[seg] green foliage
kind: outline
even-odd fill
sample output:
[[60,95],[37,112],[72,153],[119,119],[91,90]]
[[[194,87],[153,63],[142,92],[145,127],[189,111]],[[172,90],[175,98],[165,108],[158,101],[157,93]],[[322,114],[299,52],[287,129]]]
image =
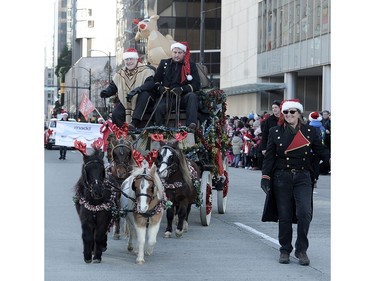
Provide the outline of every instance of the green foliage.
[[58,77],[60,82],[64,83],[65,81],[65,75],[71,67],[72,63],[72,51],[68,49],[67,45],[65,45],[58,59],[58,63],[55,69],[55,73],[57,77]]

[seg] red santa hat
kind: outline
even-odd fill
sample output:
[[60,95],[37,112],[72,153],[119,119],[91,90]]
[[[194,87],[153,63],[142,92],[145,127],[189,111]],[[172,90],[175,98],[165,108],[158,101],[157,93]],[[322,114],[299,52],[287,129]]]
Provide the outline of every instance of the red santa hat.
[[282,111],[292,109],[290,108],[295,108],[299,110],[301,114],[302,112],[303,114],[303,107],[301,103],[300,104],[299,99],[291,99],[289,100],[283,100],[280,105],[281,113],[280,111],[280,116],[278,121],[278,125],[282,125],[284,122],[283,114]]
[[140,60],[137,50],[134,48],[130,48],[126,50],[123,54],[123,58],[124,60],[130,58],[138,59],[138,62],[140,62]]
[[62,115],[63,117],[67,117],[68,115],[68,113],[67,112],[63,112]]
[[186,80],[190,81],[194,78],[191,76],[190,63],[190,50],[187,42],[176,42],[171,45],[171,52],[174,48],[178,48],[185,52],[184,60],[184,64],[181,71],[181,83]]
[[290,100],[284,100],[281,104],[281,111],[288,110],[292,108],[295,108],[299,110],[301,114],[302,112],[303,114],[303,107],[301,103],[300,104],[299,99],[292,99]]
[[98,118],[98,122],[104,122],[105,121],[104,118],[100,117]]
[[320,112],[315,111],[313,113],[312,111],[309,115],[309,121],[320,121],[322,120],[322,116],[318,113]]

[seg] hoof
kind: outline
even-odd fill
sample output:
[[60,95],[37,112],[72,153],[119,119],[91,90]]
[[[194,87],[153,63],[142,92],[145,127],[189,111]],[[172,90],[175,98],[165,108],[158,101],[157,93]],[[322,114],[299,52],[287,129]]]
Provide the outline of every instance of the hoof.
[[136,260],[136,264],[141,265],[142,265],[146,262],[145,261],[144,259],[140,260]]
[[94,258],[93,263],[101,263],[101,259],[95,259]]
[[132,246],[128,246],[127,250],[130,252],[133,252],[134,248]]
[[103,247],[102,250],[102,252],[105,252],[107,249],[107,247]]
[[188,222],[186,221],[184,221],[183,226],[183,232],[188,232]]
[[92,259],[84,259],[85,263],[91,263],[92,261]]
[[182,230],[180,230],[176,229],[175,234],[177,238],[178,236],[178,238],[182,237],[182,235],[184,231]]
[[172,232],[168,231],[167,230],[164,234],[164,238],[171,238],[172,236]]
[[120,240],[120,234],[114,234],[113,237],[114,240]]

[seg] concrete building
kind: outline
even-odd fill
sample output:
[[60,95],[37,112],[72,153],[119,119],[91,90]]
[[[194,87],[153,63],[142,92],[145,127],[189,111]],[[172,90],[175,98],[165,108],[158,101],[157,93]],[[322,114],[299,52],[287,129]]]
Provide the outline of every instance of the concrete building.
[[331,90],[330,33],[330,0],[242,0],[236,1],[222,0],[221,57],[220,87],[228,94],[228,114],[232,115],[247,116],[251,112],[261,113],[265,111],[270,111],[272,100],[281,99],[299,98],[304,105],[306,112],[331,108]]

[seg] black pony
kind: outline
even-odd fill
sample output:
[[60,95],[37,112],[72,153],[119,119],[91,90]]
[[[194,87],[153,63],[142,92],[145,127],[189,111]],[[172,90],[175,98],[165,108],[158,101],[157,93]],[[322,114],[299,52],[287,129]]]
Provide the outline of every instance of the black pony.
[[175,234],[177,237],[181,237],[184,231],[188,231],[188,217],[191,209],[191,205],[196,202],[198,197],[196,189],[193,182],[201,178],[201,171],[196,163],[187,159],[184,153],[178,146],[178,141],[165,143],[163,141],[158,151],[158,156],[155,162],[159,176],[163,183],[165,192],[168,199],[173,203],[172,207],[167,209],[167,227],[164,236],[167,238],[171,237],[172,231],[172,223],[175,215],[178,216],[177,228]]
[[100,263],[102,254],[106,250],[107,244],[107,235],[111,223],[112,215],[112,208],[115,201],[115,195],[107,183],[104,163],[103,159],[104,153],[98,148],[94,148],[94,152],[90,155],[86,155],[86,147],[81,143],[75,146],[83,155],[83,162],[81,175],[75,186],[75,190],[74,203],[81,222],[84,260],[87,263]]

